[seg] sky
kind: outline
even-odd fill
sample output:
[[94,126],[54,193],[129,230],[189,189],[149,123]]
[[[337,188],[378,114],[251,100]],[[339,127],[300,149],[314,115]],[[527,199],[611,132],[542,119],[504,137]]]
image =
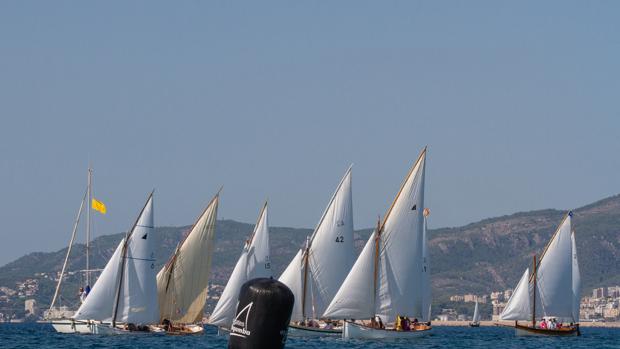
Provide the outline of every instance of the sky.
[[128,230],[149,192],[155,188],[155,220],[158,225],[190,225],[219,187],[223,186],[219,217],[254,223],[264,200],[269,200],[270,225],[313,228],[345,170],[353,164],[354,227],[369,228],[385,213],[407,172],[424,146],[428,146],[425,204],[431,209],[430,227],[458,226],[485,218],[544,208],[569,209],[620,193],[620,20],[620,2],[610,1],[189,1],[177,2],[141,1],[0,1],[0,265],[31,251],[52,251],[65,247],[85,187],[88,164],[94,168],[94,195],[108,206],[108,215],[95,215],[95,236]]

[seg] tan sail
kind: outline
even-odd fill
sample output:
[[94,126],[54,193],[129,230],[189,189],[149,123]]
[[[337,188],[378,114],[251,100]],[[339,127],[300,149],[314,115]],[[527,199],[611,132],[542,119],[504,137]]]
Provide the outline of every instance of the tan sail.
[[186,238],[179,246],[172,257],[157,275],[158,296],[160,311],[160,322],[167,318],[170,322],[187,324],[199,322],[202,318],[203,312],[207,297],[207,286],[210,273],[214,242],[215,227],[219,197],[219,192],[212,200],[194,225]]

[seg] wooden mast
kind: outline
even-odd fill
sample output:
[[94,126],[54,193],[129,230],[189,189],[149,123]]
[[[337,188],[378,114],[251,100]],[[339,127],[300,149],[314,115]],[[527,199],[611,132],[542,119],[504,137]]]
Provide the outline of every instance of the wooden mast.
[[[378,275],[380,244],[381,229],[382,229],[380,216],[377,223],[377,230],[375,238],[375,242],[374,265],[374,274],[373,278],[374,282],[374,286],[373,288],[374,292],[373,303],[375,304],[373,308],[373,313],[376,308],[376,304],[378,280]],[[374,315],[373,320],[374,322]]]
[[308,236],[306,242],[306,247],[304,255],[304,262],[303,260],[304,266],[303,288],[302,291],[302,316],[305,322],[306,317],[305,306],[306,300],[307,286],[308,264],[309,253],[310,243],[310,239]]
[[537,263],[536,256],[534,253],[533,260],[533,290],[532,295],[533,293],[532,300],[532,327],[535,328],[536,326],[536,299],[537,277]]

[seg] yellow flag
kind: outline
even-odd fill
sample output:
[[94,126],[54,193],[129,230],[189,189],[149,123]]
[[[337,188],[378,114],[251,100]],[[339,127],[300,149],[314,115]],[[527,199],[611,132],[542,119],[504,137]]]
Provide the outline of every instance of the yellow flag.
[[103,214],[106,214],[107,211],[104,203],[99,201],[94,198],[92,199],[92,203],[91,205],[94,210],[98,211]]

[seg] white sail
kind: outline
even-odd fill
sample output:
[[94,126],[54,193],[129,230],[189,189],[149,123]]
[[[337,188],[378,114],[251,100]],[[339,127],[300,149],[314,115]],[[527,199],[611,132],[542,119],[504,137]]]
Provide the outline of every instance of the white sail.
[[500,315],[500,320],[527,320],[531,318],[531,296],[529,280],[530,278],[530,270],[527,268],[513,292],[511,297]]
[[431,280],[430,257],[428,248],[427,233],[427,218],[429,211],[425,208],[425,212],[422,242],[422,257],[423,261],[422,270],[422,277],[421,279],[423,295],[422,302],[422,316],[421,318],[423,322],[431,321],[431,305],[432,301]]
[[572,319],[573,313],[573,301],[574,297],[573,290],[572,272],[573,260],[571,233],[571,213],[568,213],[549,243],[546,250],[541,257],[537,271],[537,290],[540,296],[540,303],[536,303],[537,315],[542,313],[545,316],[554,316],[563,319]]
[[160,321],[167,319],[174,322],[183,323],[193,323],[201,321],[206,300],[214,245],[215,228],[219,198],[219,192],[211,201],[195,223],[187,236],[170,260],[157,274],[158,297],[160,310]]
[[[329,202],[317,226],[307,244],[306,252],[302,256],[301,266],[299,270],[299,276],[295,276],[291,282],[297,282],[297,278],[301,278],[301,284],[298,289],[287,284],[287,280],[282,281],[294,290],[295,302],[295,307],[300,309],[301,315],[294,312],[293,321],[300,321],[306,318],[320,317],[328,306],[350,270],[355,260],[355,254],[353,232],[352,187],[351,168],[349,168],[344,175]],[[293,260],[287,269],[296,270],[297,261]]]
[[75,319],[86,320],[114,321],[124,323],[146,324],[158,322],[159,316],[159,310],[157,300],[157,288],[155,276],[155,250],[153,214],[153,199],[152,194],[148,200],[132,230],[128,235],[127,240],[123,239],[86,299],[75,315]]
[[480,320],[479,308],[478,301],[476,301],[475,305],[474,312],[472,320],[473,323],[478,323]]
[[209,319],[210,324],[230,328],[235,314],[239,292],[243,284],[249,280],[254,278],[271,276],[268,218],[267,211],[267,204],[265,203],[251,237],[246,243],[244,247],[241,255],[234,269],[224,290]]
[[573,322],[579,322],[580,310],[581,281],[579,268],[577,254],[575,238],[575,234],[574,231],[571,235],[572,249],[572,279],[573,301],[573,312],[572,314]]
[[375,315],[374,288],[373,272],[374,268],[375,243],[376,232],[373,232],[346,278],[324,313],[322,317],[333,319],[367,319]]
[[294,295],[295,300],[291,317],[291,321],[300,321],[304,320],[301,304],[298,300],[301,296],[302,290],[303,250],[300,249],[291,262],[279,278],[279,281],[287,285]]
[[[361,319],[379,315],[386,319],[392,319],[398,314],[411,317],[423,318],[423,305],[425,288],[423,274],[423,220],[424,198],[424,179],[426,150],[425,148],[405,179],[393,203],[385,217],[380,230],[373,233],[343,284],[325,312],[324,317],[335,318],[352,318]],[[375,256],[377,248],[380,255]]]
[[380,239],[379,271],[377,303],[377,313],[389,319],[393,319],[397,314],[420,318],[423,317],[422,303],[424,291],[422,279],[422,269],[423,263],[422,254],[424,194],[425,151],[406,179],[391,209],[386,216]]

